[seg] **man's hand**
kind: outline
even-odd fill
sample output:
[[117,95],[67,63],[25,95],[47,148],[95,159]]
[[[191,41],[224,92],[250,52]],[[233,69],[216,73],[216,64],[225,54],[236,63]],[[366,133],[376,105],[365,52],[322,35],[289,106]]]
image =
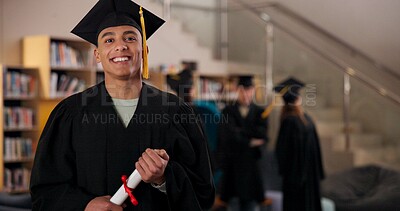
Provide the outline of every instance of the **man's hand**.
[[85,211],[122,211],[125,206],[125,205],[120,206],[115,204],[111,202],[110,201],[111,196],[101,196],[93,199],[88,203],[85,209]]
[[161,149],[146,149],[142,154],[142,155],[139,159],[135,164],[135,166],[141,176],[143,181],[147,183],[151,183],[159,185],[163,183],[165,180],[164,172],[169,160],[169,157],[165,150]]

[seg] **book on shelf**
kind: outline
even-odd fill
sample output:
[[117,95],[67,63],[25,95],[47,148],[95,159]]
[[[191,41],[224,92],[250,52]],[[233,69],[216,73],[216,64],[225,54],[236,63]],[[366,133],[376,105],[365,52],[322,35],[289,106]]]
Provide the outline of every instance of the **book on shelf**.
[[19,107],[4,107],[3,116],[4,114],[4,128],[9,130],[18,129],[32,129],[34,126],[35,118],[33,109],[29,108]]
[[51,66],[54,67],[64,67],[81,68],[87,66],[86,61],[85,63],[84,53],[81,51],[72,47],[65,42],[59,41],[51,41],[50,49],[51,53],[50,54],[51,59],[50,57]]
[[4,191],[10,192],[19,191],[24,191],[29,190],[30,172],[30,170],[26,168],[5,168],[4,171]]
[[54,72],[52,72],[50,78],[50,97],[54,98],[61,97],[65,97],[77,92],[82,91],[84,90],[86,86],[86,82],[76,77],[70,76],[66,74]]
[[32,146],[32,139],[28,138],[20,137],[5,137],[4,140],[4,150],[3,157],[5,162],[18,161],[18,160],[29,159],[33,157]]
[[35,97],[37,92],[37,81],[35,77],[27,74],[22,73],[15,71],[5,71],[4,74],[4,85],[3,83],[4,96],[9,98],[18,97]]

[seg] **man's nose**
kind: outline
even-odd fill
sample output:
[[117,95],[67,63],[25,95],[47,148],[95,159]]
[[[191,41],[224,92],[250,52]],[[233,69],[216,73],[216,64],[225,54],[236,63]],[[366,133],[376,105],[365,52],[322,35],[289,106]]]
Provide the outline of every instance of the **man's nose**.
[[115,48],[116,51],[123,51],[128,49],[128,46],[126,45],[127,44],[121,41],[120,41],[118,42],[117,43],[117,44]]

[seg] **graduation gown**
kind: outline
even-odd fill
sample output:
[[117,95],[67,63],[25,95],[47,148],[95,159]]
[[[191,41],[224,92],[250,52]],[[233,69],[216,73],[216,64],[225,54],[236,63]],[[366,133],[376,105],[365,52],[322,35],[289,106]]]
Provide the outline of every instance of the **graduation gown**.
[[264,197],[264,191],[262,181],[261,172],[258,166],[258,161],[261,157],[261,147],[250,147],[250,142],[252,138],[257,138],[267,140],[267,119],[263,119],[261,116],[263,109],[253,104],[250,105],[248,113],[246,117],[242,117],[239,110],[239,104],[224,107],[221,118],[223,119],[219,129],[220,145],[218,151],[220,163],[223,173],[221,184],[221,199],[227,201],[236,196],[243,201],[250,201],[255,200],[259,202],[263,201]]
[[191,108],[175,95],[168,94],[148,85],[143,84],[136,111],[126,129],[113,106],[111,98],[103,82],[95,86],[64,100],[56,106],[49,118],[42,134],[38,145],[31,177],[31,191],[33,206],[33,210],[84,210],[89,201],[98,196],[113,195],[122,184],[121,175],[130,175],[135,168],[135,163],[146,148],[159,149],[165,149],[170,157],[165,173],[167,194],[161,192],[147,183],[141,182],[133,192],[140,204],[135,207],[127,200],[128,207],[123,210],[141,210],[145,211],[160,210],[204,210],[213,204],[215,190],[213,185],[208,152],[205,139]]
[[320,149],[319,140],[314,124],[309,116],[305,114],[305,117],[308,123],[306,126],[298,116],[287,116],[281,123],[276,148],[276,154],[278,162],[279,172],[283,180],[283,211],[321,211],[320,192],[320,182],[324,177],[324,173]]

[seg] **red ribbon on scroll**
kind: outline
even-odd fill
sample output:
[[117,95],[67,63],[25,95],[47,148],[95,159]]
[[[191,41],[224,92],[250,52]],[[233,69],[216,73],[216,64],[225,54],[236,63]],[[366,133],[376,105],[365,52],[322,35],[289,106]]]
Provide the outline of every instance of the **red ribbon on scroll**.
[[124,174],[121,178],[122,181],[124,186],[125,191],[128,195],[132,204],[135,206],[139,205],[138,204],[138,202],[134,195],[132,193],[132,189],[127,186],[127,176],[125,175]]

